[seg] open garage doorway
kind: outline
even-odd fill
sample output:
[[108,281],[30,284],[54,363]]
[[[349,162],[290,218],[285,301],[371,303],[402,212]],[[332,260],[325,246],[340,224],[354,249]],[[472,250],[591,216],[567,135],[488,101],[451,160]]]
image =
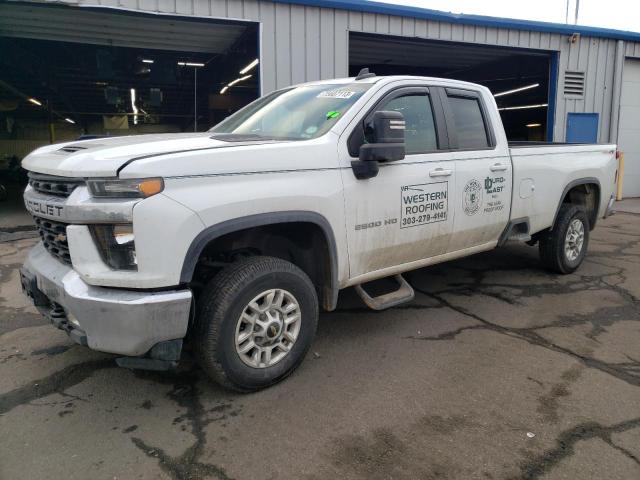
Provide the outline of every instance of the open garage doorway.
[[548,105],[553,105],[551,84],[555,87],[555,81],[550,81],[553,52],[540,51],[518,48],[507,48],[473,44],[356,33],[349,33],[349,75],[356,75],[360,68],[369,67],[372,72],[381,75],[405,74],[459,79],[485,85],[495,94],[508,139],[512,141],[539,141],[550,140],[553,116],[548,114]]
[[40,6],[1,2],[0,10],[0,155],[23,156],[38,145],[77,139],[84,136],[203,131],[260,95],[258,24],[135,13],[111,9],[56,6]]
[[39,5],[0,1],[0,151],[0,184],[8,197],[18,203],[25,179],[20,167],[22,158],[37,147],[48,144],[100,136],[107,136],[204,131],[260,95],[259,60],[259,25],[255,23],[135,13],[116,9]]

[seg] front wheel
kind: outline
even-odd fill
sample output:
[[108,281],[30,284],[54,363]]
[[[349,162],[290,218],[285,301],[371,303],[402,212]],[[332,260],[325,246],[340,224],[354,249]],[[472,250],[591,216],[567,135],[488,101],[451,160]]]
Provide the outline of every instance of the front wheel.
[[315,335],[318,317],[318,302],[315,288],[306,274],[292,263],[273,257],[249,257],[232,264],[219,273],[206,287],[199,304],[199,309],[195,327],[195,346],[200,365],[211,378],[229,389],[246,392],[258,390],[280,381],[292,372],[303,360]]
[[570,204],[562,204],[554,226],[551,232],[541,238],[539,244],[539,251],[542,262],[545,267],[558,273],[567,274],[574,272],[581,264],[586,254],[589,238],[589,221],[584,207]]

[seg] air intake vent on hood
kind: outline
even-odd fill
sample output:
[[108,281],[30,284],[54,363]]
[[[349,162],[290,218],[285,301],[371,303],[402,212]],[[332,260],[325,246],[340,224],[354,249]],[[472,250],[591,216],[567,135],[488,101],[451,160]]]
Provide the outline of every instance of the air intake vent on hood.
[[59,149],[59,151],[70,153],[73,153],[82,150],[86,149],[88,147],[77,145],[69,145]]

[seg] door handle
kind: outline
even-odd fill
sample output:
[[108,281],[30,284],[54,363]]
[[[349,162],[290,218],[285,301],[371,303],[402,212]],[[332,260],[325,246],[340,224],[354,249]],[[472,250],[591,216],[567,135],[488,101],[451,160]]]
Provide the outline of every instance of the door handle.
[[505,165],[501,163],[496,163],[490,167],[490,169],[492,172],[503,171],[507,170],[508,167]]
[[449,169],[437,168],[436,169],[429,172],[429,176],[432,177],[444,177],[452,175],[453,171]]

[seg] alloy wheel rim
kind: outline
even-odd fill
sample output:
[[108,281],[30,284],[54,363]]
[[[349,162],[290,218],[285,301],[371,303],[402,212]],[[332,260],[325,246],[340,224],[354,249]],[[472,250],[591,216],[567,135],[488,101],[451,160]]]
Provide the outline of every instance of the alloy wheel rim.
[[236,351],[243,363],[254,368],[266,368],[275,365],[288,355],[296,341],[300,332],[301,322],[301,309],[298,301],[291,293],[283,289],[269,289],[256,296],[245,306],[237,322],[235,334],[235,345]]
[[571,221],[565,237],[564,249],[566,258],[573,263],[579,256],[581,254],[584,243],[585,231],[583,222],[579,219],[576,218]]

